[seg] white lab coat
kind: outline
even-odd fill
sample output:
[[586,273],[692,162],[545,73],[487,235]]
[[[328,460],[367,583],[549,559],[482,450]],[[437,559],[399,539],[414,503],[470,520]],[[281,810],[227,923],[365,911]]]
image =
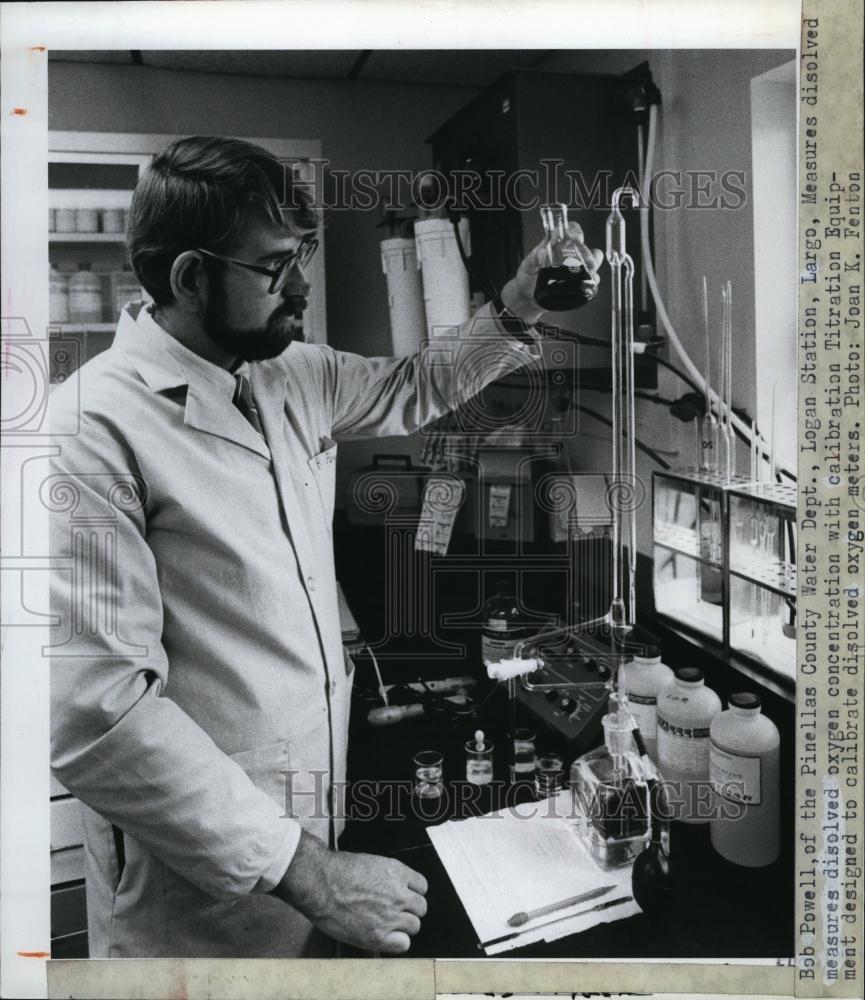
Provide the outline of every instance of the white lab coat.
[[266,444],[232,404],[233,377],[184,349],[139,305],[123,312],[114,344],[55,392],[51,401],[52,433],[59,452],[42,496],[51,512],[52,596],[52,765],[59,780],[86,804],[86,854],[91,956],[293,956],[315,953],[312,929],[302,915],[266,892],[277,884],[292,857],[302,826],[333,846],[341,828],[332,797],[344,778],[352,669],[341,645],[331,534],[335,479],[335,439],[409,433],[464,399],[464,373],[473,389],[523,365],[532,352],[508,337],[485,308],[425,359],[367,359],[321,346],[293,344],[279,359],[250,365],[252,388],[262,420]]

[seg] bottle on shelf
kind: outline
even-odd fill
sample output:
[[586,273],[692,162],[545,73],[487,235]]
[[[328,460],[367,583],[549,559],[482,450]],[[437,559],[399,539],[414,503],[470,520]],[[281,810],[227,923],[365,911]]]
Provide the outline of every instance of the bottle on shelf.
[[69,322],[70,295],[67,276],[56,270],[52,265],[49,271],[49,322],[53,323],[64,324]]
[[80,263],[78,271],[69,278],[69,321],[74,324],[98,324],[102,322],[103,312],[102,284],[99,276],[93,273],[89,263]]
[[129,265],[124,265],[123,270],[115,272],[112,276],[113,294],[113,319],[117,319],[127,303],[143,299],[143,291],[134,273]]
[[93,208],[78,208],[75,213],[75,230],[80,233],[93,233],[98,232],[99,226],[99,213],[97,209]]
[[107,233],[123,233],[125,228],[123,209],[119,208],[106,208],[101,211],[102,232]]
[[644,655],[637,655],[621,668],[621,679],[628,696],[628,702],[631,712],[644,740],[648,755],[654,763],[658,763],[657,744],[657,698],[674,679],[674,672],[662,662],[660,652],[651,646]]
[[666,782],[672,817],[687,823],[708,823],[711,817],[714,798],[709,781],[710,725],[722,708],[718,694],[705,686],[703,671],[695,667],[685,667],[676,671],[674,680],[660,694],[657,704],[657,741],[658,765]]
[[76,211],[72,208],[58,208],[55,210],[54,223],[54,231],[58,233],[71,233],[76,231]]
[[762,867],[774,862],[780,853],[779,760],[780,735],[774,723],[762,714],[760,697],[751,693],[731,694],[728,709],[715,717],[710,726],[710,779],[718,798],[716,813],[710,825],[711,843],[720,855],[733,863],[748,867]]

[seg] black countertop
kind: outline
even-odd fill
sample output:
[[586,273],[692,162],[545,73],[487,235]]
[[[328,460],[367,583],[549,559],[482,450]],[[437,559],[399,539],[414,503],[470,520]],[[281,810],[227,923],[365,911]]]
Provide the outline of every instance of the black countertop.
[[[427,826],[443,820],[481,814],[512,800],[504,771],[504,754],[496,754],[495,784],[485,789],[470,788],[476,801],[466,799],[463,744],[478,727],[503,748],[504,711],[499,693],[494,692],[478,716],[455,720],[428,716],[376,729],[365,720],[370,701],[356,703],[352,718],[349,774],[354,794],[349,793],[346,829],[340,841],[340,848],[393,856],[423,874],[428,882],[428,913],[407,957],[472,958],[484,957],[469,919],[426,833]],[[505,953],[505,957],[564,958],[785,958],[793,953],[793,874],[792,835],[782,836],[785,849],[777,862],[763,869],[747,869],[729,863],[711,848],[708,825],[673,824],[670,834],[675,877],[674,903],[664,913],[643,914],[606,924],[548,943],[537,943]],[[412,755],[422,749],[437,749],[443,754],[446,790],[442,805],[421,816],[411,793]]]

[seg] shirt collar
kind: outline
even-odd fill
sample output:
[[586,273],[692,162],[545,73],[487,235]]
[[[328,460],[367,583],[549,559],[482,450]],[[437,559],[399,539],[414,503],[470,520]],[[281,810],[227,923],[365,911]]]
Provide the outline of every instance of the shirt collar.
[[[235,390],[235,374],[203,358],[183,345],[160,325],[152,315],[153,304],[132,303],[122,311],[115,338],[115,346],[130,357],[152,391],[157,392],[196,382],[203,382],[230,395]],[[248,364],[236,370],[248,372]]]

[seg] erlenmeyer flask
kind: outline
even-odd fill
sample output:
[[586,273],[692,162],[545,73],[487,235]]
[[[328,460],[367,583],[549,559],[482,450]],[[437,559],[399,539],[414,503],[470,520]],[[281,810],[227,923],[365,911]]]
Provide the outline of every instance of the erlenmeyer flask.
[[[569,234],[567,206],[561,202],[543,206],[540,210],[545,232],[545,262],[538,273],[534,294],[537,304],[546,311],[568,311],[583,305],[592,297],[593,291],[587,291],[594,283],[581,258],[577,241]],[[589,287],[583,284],[589,282]]]

